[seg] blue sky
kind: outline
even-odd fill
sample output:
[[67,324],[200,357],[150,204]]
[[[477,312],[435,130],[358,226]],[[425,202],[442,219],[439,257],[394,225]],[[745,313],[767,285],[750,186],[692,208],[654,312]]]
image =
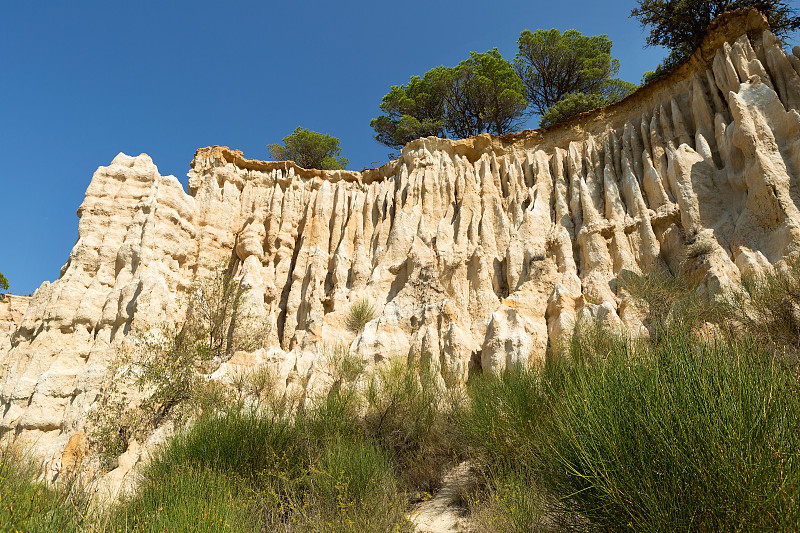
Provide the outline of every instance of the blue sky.
[[426,2],[338,1],[267,1],[120,2],[74,1],[4,2],[0,20],[0,269],[11,282],[11,293],[28,294],[46,280],[55,280],[77,237],[77,209],[96,167],[109,164],[117,153],[150,154],[162,174],[175,174],[184,184],[195,148],[218,144],[242,150],[248,158],[268,159],[266,144],[279,141],[298,126],[337,136],[353,170],[387,161],[388,150],[373,140],[369,120],[378,115],[381,99],[391,86],[439,65],[453,66],[474,51],[484,52],[496,46],[507,60],[516,54],[516,40],[522,30],[543,28],[576,29],[587,35],[608,34],[614,43],[613,55],[621,60],[621,78],[636,82],[665,55],[662,49],[643,49],[644,33],[636,21],[628,17],[635,1],[516,1],[430,0]]

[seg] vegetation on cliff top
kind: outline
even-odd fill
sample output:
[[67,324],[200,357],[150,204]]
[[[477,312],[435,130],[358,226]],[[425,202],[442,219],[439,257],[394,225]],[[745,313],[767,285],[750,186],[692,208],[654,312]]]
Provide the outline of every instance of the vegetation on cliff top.
[[[555,122],[582,111],[617,101],[635,90],[637,86],[615,78],[620,62],[610,56],[612,42],[604,35],[589,37],[571,29],[562,34],[558,29],[532,31],[525,30],[518,39],[519,50],[513,64],[503,59],[496,49],[484,54],[472,53],[469,59],[452,68],[441,66],[430,70],[421,77],[414,75],[406,85],[393,86],[388,94],[384,96],[380,107],[385,114],[370,121],[377,141],[388,146],[398,148],[419,137],[430,136],[463,138],[484,132],[503,134],[517,129],[526,115],[549,113],[542,125]],[[571,100],[554,109],[565,97]]]
[[716,17],[727,11],[750,7],[757,9],[766,16],[772,32],[779,38],[785,37],[789,32],[800,28],[800,14],[790,3],[781,0],[638,0],[638,6],[631,11],[631,17],[636,18],[649,32],[646,39],[646,46],[664,46],[671,52],[655,70],[645,73],[643,79],[645,83],[668,72],[681,63],[700,45],[707,32],[707,28]]
[[[518,129],[526,116],[540,115],[540,127],[554,124],[576,114],[614,103],[633,93],[639,85],[616,78],[620,62],[611,56],[612,41],[605,35],[585,36],[576,30],[540,29],[535,32],[524,30],[518,40],[518,51],[513,64],[503,59],[496,48],[485,53],[470,52],[470,57],[454,67],[435,67],[421,76],[412,76],[407,84],[392,86],[379,105],[383,114],[370,121],[376,141],[392,148],[401,148],[410,141],[427,136],[465,138],[487,132],[500,135]],[[646,46],[664,46],[672,51],[654,71],[646,72],[643,77],[644,84],[668,72],[687,58],[705,37],[708,25],[723,12],[745,7],[754,7],[765,14],[774,33],[780,37],[800,27],[800,14],[786,2],[781,0],[640,0],[630,14],[649,30]],[[340,155],[339,139],[299,127],[284,139],[284,144],[269,144],[268,149],[275,160],[293,160],[302,168],[343,169],[349,161]]]
[[311,169],[334,170],[344,169],[350,161],[341,155],[340,140],[333,136],[312,131],[306,128],[298,127],[283,139],[283,144],[269,144],[268,149],[274,159],[279,161],[288,160],[293,161],[302,168]]
[[469,58],[450,68],[442,66],[429,70],[423,77],[413,76],[407,85],[393,86],[388,94],[384,96],[380,108],[385,114],[371,120],[371,126],[376,132],[375,138],[384,145],[398,148],[410,141],[423,136],[431,136],[464,138],[486,132],[501,134],[511,131],[520,125],[520,120],[527,105],[523,83],[509,62],[503,59],[496,48],[485,53],[472,52]]
[[[563,33],[556,29],[551,30],[523,31],[518,40],[518,51],[515,61],[515,68],[525,83],[529,103],[534,113],[543,116],[550,111],[550,120],[554,123],[553,107],[570,95],[581,95],[591,102],[593,97],[603,104],[617,101],[633,92],[638,86],[616,78],[619,68],[619,61],[611,56],[612,41],[605,35],[585,36],[575,30],[569,30]],[[562,107],[561,118],[565,117],[566,107]]]

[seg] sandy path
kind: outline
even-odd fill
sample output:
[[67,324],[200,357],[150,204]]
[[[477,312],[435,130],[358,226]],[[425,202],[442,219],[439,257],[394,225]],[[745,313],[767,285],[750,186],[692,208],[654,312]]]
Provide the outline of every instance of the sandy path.
[[453,468],[444,478],[442,487],[431,499],[417,505],[416,510],[409,515],[410,520],[415,524],[415,532],[420,533],[464,533],[469,531],[467,513],[461,502],[462,495],[474,484],[474,479],[470,472],[470,464],[465,461]]

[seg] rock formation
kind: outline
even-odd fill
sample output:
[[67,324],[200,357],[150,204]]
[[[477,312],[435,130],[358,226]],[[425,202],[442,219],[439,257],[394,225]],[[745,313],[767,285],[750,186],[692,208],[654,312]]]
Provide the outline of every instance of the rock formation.
[[[19,324],[29,304],[29,298],[24,296],[20,296],[8,294],[0,294],[0,355],[5,354],[10,348],[11,335]],[[0,365],[6,363],[4,359],[0,357]]]
[[[276,367],[287,387],[310,387],[324,345],[343,344],[364,360],[375,362],[392,357],[428,359],[449,384],[465,380],[471,371],[497,372],[512,364],[543,361],[552,345],[567,340],[578,317],[598,320],[609,326],[646,334],[637,310],[616,283],[621,272],[646,273],[658,268],[686,274],[711,296],[738,280],[741,274],[769,269],[800,246],[800,48],[787,55],[757,12],[730,14],[717,21],[702,47],[680,68],[621,102],[544,129],[500,136],[483,135],[458,141],[427,137],[407,144],[397,161],[364,172],[303,170],[290,162],[246,160],[241,152],[218,146],[197,150],[191,166],[188,194],[174,176],[161,176],[148,155],[131,157],[121,154],[95,172],[79,210],[79,237],[58,280],[38,288],[9,343],[0,336],[0,433],[26,441],[45,459],[60,458],[71,436],[85,428],[85,420],[124,338],[133,330],[176,319],[182,295],[223,262],[243,280],[249,310],[273,324],[267,348],[246,357]],[[377,309],[377,317],[356,335],[344,325],[349,306],[365,297]]]

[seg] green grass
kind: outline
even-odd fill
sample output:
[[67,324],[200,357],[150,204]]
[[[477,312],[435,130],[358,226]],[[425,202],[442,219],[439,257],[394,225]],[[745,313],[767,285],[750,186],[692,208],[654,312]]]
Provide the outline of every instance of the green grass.
[[400,360],[392,360],[379,369],[369,382],[365,392],[366,407],[363,413],[363,423],[366,433],[389,453],[404,489],[410,492],[432,493],[439,488],[445,471],[454,464],[460,455],[457,444],[458,436],[454,434],[454,421],[458,408],[458,397],[444,387],[440,377],[430,365],[425,363],[407,364]]
[[[786,356],[789,345],[782,343],[789,328],[777,322],[791,320],[791,313],[762,314],[761,328],[752,335],[736,321],[733,328],[718,327],[716,338],[703,340],[697,329],[703,322],[691,290],[679,294],[681,283],[666,279],[641,285],[638,292],[658,301],[650,317],[651,341],[635,341],[589,327],[577,332],[568,350],[539,370],[516,369],[502,376],[477,379],[470,386],[470,404],[461,421],[464,436],[486,472],[483,498],[495,502],[478,508],[483,522],[503,523],[502,531],[546,530],[558,522],[563,529],[570,523],[605,531],[796,531],[800,523],[800,381],[795,358]],[[536,504],[541,511],[529,524],[514,522],[512,510]],[[760,297],[777,293],[764,282],[750,293],[748,307],[769,305]],[[736,318],[738,310],[729,302],[713,312]],[[773,300],[772,307],[785,304],[786,296]]]
[[8,446],[2,446],[0,450],[0,532],[24,532],[39,533],[62,532],[66,533],[83,531],[85,526],[91,522],[88,518],[88,501],[74,481],[67,480],[55,485],[47,485],[34,481],[38,470],[34,466],[24,455]]
[[[555,531],[797,531],[800,524],[800,368],[797,364],[800,269],[793,262],[782,275],[746,279],[741,293],[705,303],[684,281],[661,274],[622,277],[621,289],[641,299],[647,310],[648,340],[633,340],[583,324],[568,345],[537,369],[515,368],[499,376],[474,375],[466,389],[466,398],[448,389],[431,364],[390,362],[365,377],[362,364],[343,353],[329,357],[331,388],[307,403],[273,397],[268,374],[258,378],[255,408],[243,400],[205,410],[187,428],[161,448],[141,474],[137,492],[100,517],[88,515],[87,499],[67,484],[45,485],[32,482],[36,472],[6,449],[0,465],[0,531],[103,531],[110,532],[212,531],[319,532],[411,531],[406,515],[421,493],[437,491],[447,468],[468,457],[481,481],[477,490],[463,496],[478,532]],[[251,388],[249,376],[236,389]]]
[[328,395],[307,411],[302,410],[293,416],[235,408],[214,416],[202,417],[187,431],[173,439],[151,463],[144,473],[140,491],[114,511],[108,531],[408,531],[409,525],[405,518],[406,502],[400,491],[387,453],[366,435],[357,422],[356,405],[351,394],[343,392]]

